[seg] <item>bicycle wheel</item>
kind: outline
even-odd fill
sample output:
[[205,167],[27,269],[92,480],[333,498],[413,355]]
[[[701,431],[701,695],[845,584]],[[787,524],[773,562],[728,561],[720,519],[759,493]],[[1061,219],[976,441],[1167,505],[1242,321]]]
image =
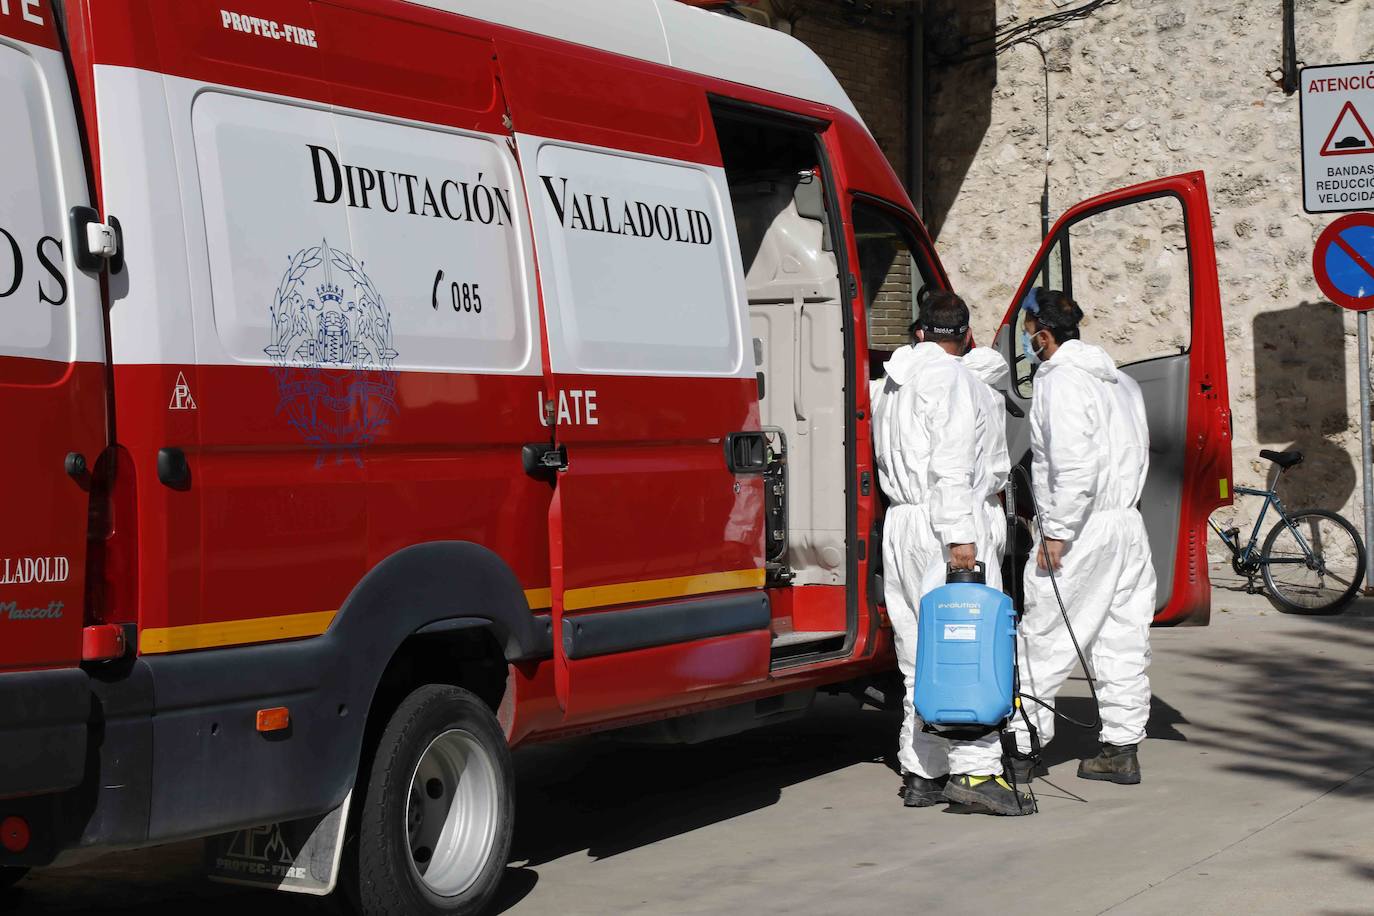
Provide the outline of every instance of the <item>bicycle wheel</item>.
[[1336,513],[1318,509],[1294,511],[1276,524],[1266,538],[1261,551],[1260,562],[1265,582],[1272,597],[1288,611],[1309,614],[1336,614],[1351,601],[1361,586],[1365,570],[1364,547],[1358,532],[1350,522]]

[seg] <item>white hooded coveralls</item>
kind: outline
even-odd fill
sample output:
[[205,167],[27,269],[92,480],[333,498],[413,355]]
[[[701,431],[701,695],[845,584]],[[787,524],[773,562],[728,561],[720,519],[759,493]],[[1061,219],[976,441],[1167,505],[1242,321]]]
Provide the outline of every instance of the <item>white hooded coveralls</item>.
[[934,342],[926,342],[898,349],[887,362],[885,383],[874,407],[873,427],[879,482],[890,503],[884,519],[884,593],[905,688],[898,756],[903,771],[932,779],[950,773],[984,775],[1001,773],[1001,752],[996,734],[975,742],[955,742],[921,731],[913,704],[918,609],[921,596],[944,583],[949,544],[970,543],[977,545],[978,559],[987,565],[988,584],[1001,588],[1000,569],[983,550],[987,542],[982,497],[974,491],[978,442],[987,418],[978,404],[977,382],[959,362]]
[[995,348],[979,347],[967,352],[961,359],[962,363],[981,384],[975,386],[977,398],[986,418],[978,444],[979,455],[976,467],[974,487],[976,495],[981,495],[985,521],[986,543],[980,543],[978,553],[992,558],[987,562],[1000,568],[1005,550],[1007,530],[1006,514],[1000,496],[1006,489],[1010,474],[1010,462],[1006,434],[1006,413],[1005,400],[1000,387],[1009,376],[1009,367],[1004,357]]
[[[1064,342],[1036,373],[1030,417],[1033,489],[1044,522],[1024,573],[1026,608],[1021,624],[1020,691],[1051,703],[1078,661],[1062,617],[1049,575],[1036,564],[1042,535],[1067,541],[1056,580],[1073,627],[1096,677],[1104,743],[1134,745],[1143,739],[1150,706],[1150,687],[1146,672],[1150,659],[1149,628],[1156,607],[1156,579],[1143,520],[1138,509],[1148,468],[1148,432],[1144,403],[1137,382],[1117,370],[1110,356],[1101,348],[1073,340]],[[1054,736],[1054,715],[1036,702],[1022,702],[1045,744]],[[1021,751],[1030,750],[1029,734],[1019,715],[1012,721]]]

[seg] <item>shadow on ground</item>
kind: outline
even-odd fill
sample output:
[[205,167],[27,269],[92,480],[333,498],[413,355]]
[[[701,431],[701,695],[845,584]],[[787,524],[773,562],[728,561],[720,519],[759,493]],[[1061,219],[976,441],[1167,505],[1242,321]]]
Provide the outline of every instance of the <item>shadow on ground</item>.
[[[499,913],[515,906],[537,886],[536,866],[583,850],[590,858],[603,859],[773,805],[787,787],[858,763],[873,762],[873,777],[892,783],[894,805],[899,781],[885,764],[899,725],[898,714],[862,709],[849,697],[821,697],[813,714],[801,720],[697,746],[643,746],[601,737],[526,748],[516,754],[518,811],[511,862],[491,912]],[[16,889],[0,892],[0,912],[20,914],[93,912],[181,914],[193,909],[199,916],[241,913],[250,908],[256,916],[335,912],[327,900],[208,883],[200,875],[200,843],[194,842],[104,857],[75,870],[43,873],[25,879]]]
[[[1081,724],[1061,721],[1057,726],[1054,738],[1041,753],[1045,767],[1054,768],[1060,764],[1097,755],[1099,748],[1099,734],[1097,729],[1084,727],[1097,723],[1097,709],[1091,697],[1073,696],[1061,696],[1056,703],[1057,709]],[[1185,741],[1189,740],[1177,727],[1188,724],[1188,719],[1176,708],[1156,694],[1151,700],[1151,710],[1146,730],[1147,738],[1152,740]],[[1082,689],[1087,690],[1085,679],[1076,678]]]
[[[519,802],[512,857],[495,912],[513,908],[537,887],[541,865],[571,855],[603,860],[776,805],[788,788],[856,765],[865,765],[865,778],[890,784],[895,807],[899,780],[889,767],[899,720],[896,713],[857,708],[850,698],[826,698],[808,718],[698,746],[653,747],[597,737],[523,749],[516,756]],[[1374,780],[1348,780],[1374,763],[1374,711],[1364,694],[1374,674],[1374,629],[1368,602],[1358,602],[1345,617],[1289,618],[1247,611],[1245,619],[1227,618],[1204,639],[1186,639],[1192,630],[1157,633],[1157,655],[1190,660],[1157,680],[1148,732],[1154,741],[1187,742],[1212,768],[1238,776],[1262,792],[1266,782],[1325,792],[1339,785],[1353,799],[1374,797]],[[180,845],[108,857],[74,871],[39,874],[0,894],[0,910],[19,913],[238,914],[250,908],[255,916],[329,912],[327,903],[268,892],[212,885],[199,878],[199,844]],[[1072,761],[1096,752],[1096,731],[1062,723],[1045,759],[1055,773],[1041,792],[1077,798]],[[1084,681],[1075,678],[1059,701],[1065,713],[1085,723],[1096,717]],[[1358,879],[1374,880],[1374,867],[1354,857],[1343,863]],[[847,799],[837,796],[825,805],[841,812]],[[1270,638],[1249,640],[1251,629],[1263,628]],[[1152,762],[1148,745],[1141,757],[1147,771]],[[1332,848],[1319,855],[1347,855]]]
[[[1194,647],[1181,640],[1171,649],[1204,662],[1209,689],[1225,702],[1225,713],[1194,724],[1187,739],[1196,747],[1226,751],[1231,762],[1222,765],[1231,772],[1313,788],[1329,787],[1374,763],[1374,745],[1362,738],[1374,722],[1374,710],[1365,694],[1374,672],[1374,630],[1363,602],[1357,602],[1349,614],[1337,617],[1308,617],[1288,631],[1286,640],[1273,648],[1255,649],[1235,640],[1224,647]],[[1340,658],[1331,649],[1336,645],[1366,650]],[[1371,782],[1363,781],[1353,790],[1364,796],[1374,792]]]
[[[1356,597],[1347,604],[1334,610],[1306,611],[1293,611],[1280,604],[1267,590],[1262,573],[1250,580],[1236,573],[1230,563],[1211,563],[1210,576],[1213,592],[1213,615],[1228,613],[1228,606],[1233,604],[1246,605],[1256,599],[1264,601],[1275,612],[1296,617],[1313,618],[1329,617],[1348,621],[1353,620],[1374,618],[1374,598]],[[1249,538],[1248,530],[1241,535],[1245,540]],[[1258,543],[1263,543],[1266,532]],[[1228,594],[1235,597],[1228,600]]]
[[898,714],[860,709],[848,698],[819,698],[813,715],[798,721],[695,746],[647,746],[627,744],[608,738],[583,740],[573,744],[530,748],[516,756],[520,793],[512,859],[534,866],[583,850],[593,859],[603,859],[775,804],[786,787],[863,762],[875,762],[874,779],[891,779],[895,796],[899,780],[882,766],[893,747],[900,718]]

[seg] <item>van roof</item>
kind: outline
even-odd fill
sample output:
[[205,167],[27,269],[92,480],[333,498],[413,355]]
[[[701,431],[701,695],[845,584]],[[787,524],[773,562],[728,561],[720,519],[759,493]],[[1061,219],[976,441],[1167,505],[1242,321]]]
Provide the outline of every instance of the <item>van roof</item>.
[[863,123],[856,109],[832,73],[814,52],[789,35],[741,20],[688,6],[675,0],[433,0],[411,0],[423,5],[622,55],[825,104],[844,111]]

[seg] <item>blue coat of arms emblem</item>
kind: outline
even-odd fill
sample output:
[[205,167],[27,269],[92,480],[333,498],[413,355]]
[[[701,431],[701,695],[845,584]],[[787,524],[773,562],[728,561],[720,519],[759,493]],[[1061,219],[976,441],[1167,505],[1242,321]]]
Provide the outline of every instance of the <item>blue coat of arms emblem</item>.
[[363,263],[324,240],[319,246],[304,248],[292,255],[271,306],[271,343],[263,351],[271,358],[279,392],[278,412],[300,433],[305,442],[342,459],[347,455],[358,461],[360,448],[374,440],[396,411],[396,375],[391,318],[384,301],[365,272]]

